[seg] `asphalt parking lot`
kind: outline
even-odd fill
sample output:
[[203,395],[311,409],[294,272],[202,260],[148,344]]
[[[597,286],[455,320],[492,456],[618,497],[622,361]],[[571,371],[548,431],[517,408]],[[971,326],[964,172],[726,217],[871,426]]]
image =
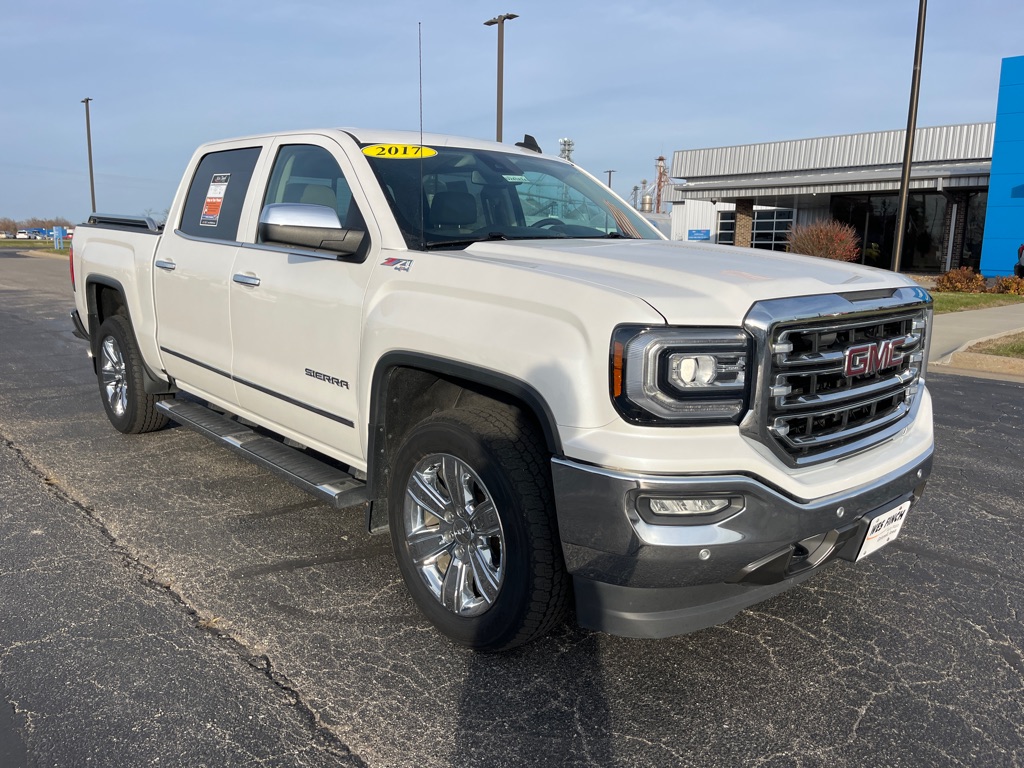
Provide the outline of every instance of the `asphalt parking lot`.
[[936,465],[925,499],[910,514],[899,539],[858,565],[838,563],[805,584],[746,612],[724,626],[669,640],[640,642],[565,627],[533,645],[500,656],[481,656],[452,646],[422,621],[405,591],[386,539],[365,534],[361,510],[334,511],[193,433],[176,427],[136,438],[119,435],[106,422],[84,347],[69,331],[70,287],[64,261],[0,252],[0,698],[34,765],[368,765],[824,766],[1022,765],[1024,754],[1024,561],[1020,558],[1024,384],[946,375],[931,376],[937,435]]

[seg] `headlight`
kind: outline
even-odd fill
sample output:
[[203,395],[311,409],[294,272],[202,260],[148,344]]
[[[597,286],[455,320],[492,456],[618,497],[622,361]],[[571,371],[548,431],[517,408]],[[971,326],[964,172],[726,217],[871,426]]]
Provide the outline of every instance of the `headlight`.
[[625,326],[615,330],[612,342],[611,378],[612,399],[620,413],[633,423],[724,422],[738,423],[748,406],[751,339],[744,331],[735,329],[643,328]]

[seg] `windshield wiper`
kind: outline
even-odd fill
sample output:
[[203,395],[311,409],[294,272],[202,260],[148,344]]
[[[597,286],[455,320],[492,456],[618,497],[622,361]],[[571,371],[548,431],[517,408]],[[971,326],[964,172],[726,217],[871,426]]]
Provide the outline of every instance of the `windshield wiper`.
[[434,241],[423,243],[426,249],[430,249],[440,247],[447,247],[468,246],[478,242],[510,239],[501,232],[489,232],[486,236],[438,241]]
[[635,238],[628,235],[624,235],[618,232],[612,232],[602,235],[564,235],[568,239],[586,239],[590,240],[597,239],[642,239],[640,238]]

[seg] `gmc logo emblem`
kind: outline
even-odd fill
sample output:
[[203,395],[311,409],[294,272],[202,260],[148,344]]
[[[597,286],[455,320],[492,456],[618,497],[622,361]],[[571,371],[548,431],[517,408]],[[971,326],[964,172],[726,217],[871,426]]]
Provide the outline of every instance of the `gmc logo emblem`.
[[861,344],[847,348],[844,357],[844,372],[847,377],[869,374],[895,366],[903,361],[904,355],[901,350],[902,345],[907,341],[907,336],[894,339],[881,341],[876,344]]

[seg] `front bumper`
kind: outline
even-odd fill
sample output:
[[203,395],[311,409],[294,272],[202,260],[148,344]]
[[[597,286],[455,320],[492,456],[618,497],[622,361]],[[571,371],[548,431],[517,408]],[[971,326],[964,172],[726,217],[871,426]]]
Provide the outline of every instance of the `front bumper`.
[[[727,621],[739,611],[798,584],[834,558],[855,559],[869,516],[919,498],[932,467],[932,448],[923,455],[886,476],[848,492],[812,500],[792,499],[755,478],[739,475],[669,477],[618,472],[556,458],[552,463],[559,527],[567,567],[574,579],[578,620],[582,626],[628,637],[663,637],[690,632]],[[734,498],[734,506],[710,522],[672,520],[652,522],[650,514],[641,513],[642,497],[705,497],[709,496]]]

